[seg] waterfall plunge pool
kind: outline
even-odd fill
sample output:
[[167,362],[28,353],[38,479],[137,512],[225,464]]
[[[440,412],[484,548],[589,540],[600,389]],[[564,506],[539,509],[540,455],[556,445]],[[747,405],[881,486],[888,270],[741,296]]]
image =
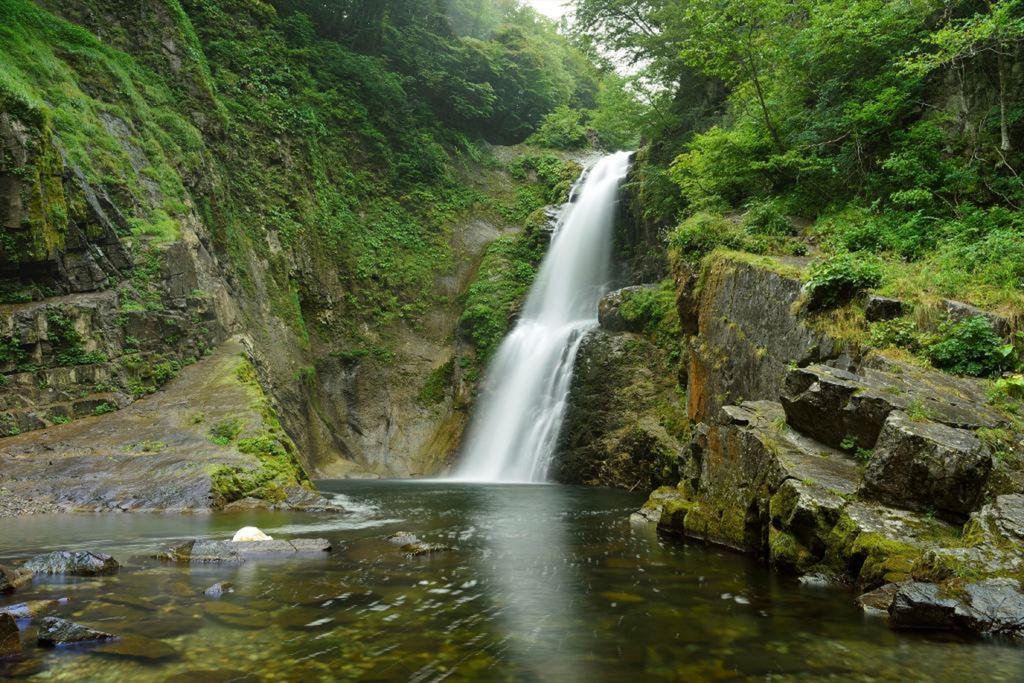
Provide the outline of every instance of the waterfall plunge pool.
[[[548,485],[473,485],[449,482],[323,481],[320,489],[337,495],[352,512],[344,515],[255,512],[196,515],[58,515],[4,519],[0,538],[0,563],[55,549],[78,548],[109,552],[124,564],[114,577],[71,579],[43,578],[14,594],[0,596],[0,604],[68,596],[56,613],[116,634],[147,636],[169,646],[174,653],[155,661],[92,652],[90,647],[47,650],[30,645],[31,627],[22,633],[29,655],[22,663],[0,663],[0,680],[17,672],[37,680],[114,681],[304,681],[327,680],[414,681],[617,681],[1024,680],[1024,649],[996,642],[962,642],[945,635],[893,633],[880,619],[862,616],[845,590],[805,585],[773,574],[755,560],[723,549],[658,536],[649,525],[632,525],[628,517],[644,497],[617,491]],[[334,542],[336,550],[320,559],[254,560],[235,566],[168,566],[145,557],[173,540],[197,537],[226,538],[245,525],[257,525],[275,537],[322,536]],[[385,538],[401,530],[457,549],[428,557],[407,557]],[[232,581],[235,592],[214,601],[202,591],[217,581]]]

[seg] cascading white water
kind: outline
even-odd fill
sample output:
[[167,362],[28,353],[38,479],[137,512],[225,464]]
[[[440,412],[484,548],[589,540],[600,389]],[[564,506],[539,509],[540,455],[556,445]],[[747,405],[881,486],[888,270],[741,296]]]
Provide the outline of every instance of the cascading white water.
[[581,186],[574,189],[576,199],[560,219],[516,327],[502,342],[487,372],[484,389],[468,433],[465,450],[453,478],[468,481],[534,482],[544,481],[562,422],[576,354],[585,332],[597,324],[597,305],[610,279],[610,242],[619,187],[628,170],[630,152],[620,152],[601,158],[583,178]]

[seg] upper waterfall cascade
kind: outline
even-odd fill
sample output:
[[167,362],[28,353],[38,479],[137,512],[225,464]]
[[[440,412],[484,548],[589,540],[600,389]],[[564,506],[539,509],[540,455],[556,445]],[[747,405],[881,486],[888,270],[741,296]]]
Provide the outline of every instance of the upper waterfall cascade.
[[608,286],[611,274],[611,238],[620,185],[628,171],[631,152],[617,152],[601,159],[582,176],[573,192],[574,199],[557,223],[548,253],[544,258],[517,325],[503,341],[488,368],[482,394],[468,432],[465,448],[453,478],[468,481],[510,482],[544,482],[563,420],[577,351],[586,332],[597,325],[597,305]]

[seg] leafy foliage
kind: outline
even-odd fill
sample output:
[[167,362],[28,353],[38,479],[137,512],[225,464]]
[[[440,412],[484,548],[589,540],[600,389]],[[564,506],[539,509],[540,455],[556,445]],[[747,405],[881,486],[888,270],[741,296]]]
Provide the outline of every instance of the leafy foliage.
[[831,308],[843,303],[859,292],[878,286],[882,280],[882,269],[879,260],[864,254],[840,253],[812,266],[806,286],[809,297],[809,304],[815,308]]
[[983,377],[990,377],[1013,367],[1016,361],[1016,356],[1013,347],[1005,344],[993,329],[991,324],[984,316],[976,316],[956,322],[947,322],[940,328],[938,340],[926,348],[925,353],[935,366],[959,374]]

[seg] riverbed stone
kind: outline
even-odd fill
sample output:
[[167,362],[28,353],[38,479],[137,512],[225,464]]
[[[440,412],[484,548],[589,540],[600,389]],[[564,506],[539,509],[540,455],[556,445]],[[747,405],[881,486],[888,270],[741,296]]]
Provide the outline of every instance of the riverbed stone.
[[248,526],[240,529],[235,533],[231,540],[235,542],[270,541],[274,539],[256,527]]
[[213,598],[221,598],[224,594],[233,592],[233,584],[230,582],[218,582],[204,590],[204,595]]
[[116,573],[119,568],[118,562],[112,557],[106,554],[87,551],[57,551],[51,553],[34,557],[25,564],[25,568],[39,574],[57,574],[81,576],[89,576],[106,575]]
[[248,541],[233,542],[229,541],[193,540],[168,548],[156,556],[159,559],[181,562],[202,563],[239,563],[251,559],[310,554],[320,554],[331,550],[331,543],[325,538],[301,538],[288,540]]
[[451,551],[455,549],[445,544],[433,542],[421,542],[411,543],[401,546],[402,552],[411,557],[431,555]]
[[34,619],[61,604],[67,602],[67,598],[61,598],[59,599],[40,599],[7,605],[0,608],[0,614],[8,614],[17,619]]
[[23,568],[11,568],[0,564],[0,593],[8,593],[28,583],[33,579],[34,571]]
[[0,614],[0,659],[11,657],[19,656],[22,651],[19,628],[14,618],[8,614]]
[[865,469],[862,494],[895,506],[916,509],[934,509],[942,513],[965,517],[977,507],[992,467],[992,456],[988,449],[972,432],[929,421],[916,421],[904,412],[897,410],[889,414],[881,431],[874,453]]
[[149,637],[133,635],[126,635],[105,643],[91,651],[94,654],[114,658],[135,660],[144,663],[152,663],[165,661],[177,658],[180,654],[175,648],[159,640]]
[[901,587],[897,584],[891,582],[871,591],[861,594],[856,600],[857,604],[865,613],[878,616],[888,616],[890,610],[896,595]]
[[40,623],[38,635],[39,645],[51,646],[108,640],[116,638],[114,635],[64,619],[55,617],[45,617]]

